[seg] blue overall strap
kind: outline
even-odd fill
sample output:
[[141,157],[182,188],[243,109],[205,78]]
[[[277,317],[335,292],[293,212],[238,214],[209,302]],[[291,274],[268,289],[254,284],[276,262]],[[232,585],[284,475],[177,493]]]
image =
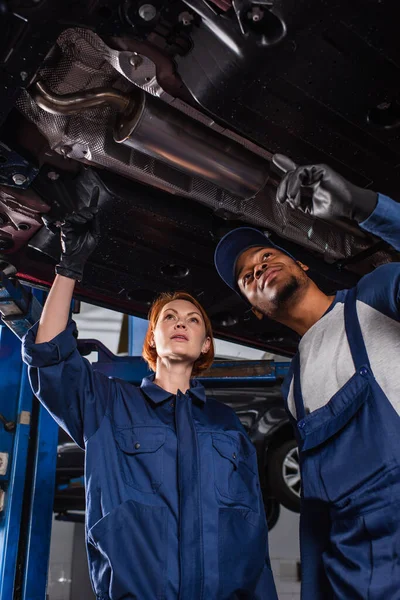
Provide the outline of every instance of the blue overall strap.
[[300,380],[300,354],[298,351],[292,360],[293,380],[293,391],[294,399],[296,410],[296,416],[298,421],[303,419],[305,416],[305,412]]
[[356,372],[362,367],[368,367],[370,370],[370,365],[368,356],[361,330],[357,312],[356,301],[357,303],[357,290],[355,286],[347,292],[345,300],[344,313],[345,325],[346,333]]

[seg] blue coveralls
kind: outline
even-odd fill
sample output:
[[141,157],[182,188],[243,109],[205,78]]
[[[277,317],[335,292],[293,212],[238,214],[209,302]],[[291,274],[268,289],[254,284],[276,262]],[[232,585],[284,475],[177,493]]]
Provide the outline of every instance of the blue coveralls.
[[92,584],[98,600],[277,600],[268,554],[267,527],[259,481],[255,449],[234,412],[228,407],[206,396],[202,385],[193,379],[189,391],[174,396],[154,384],[151,378],[145,378],[140,387],[105,376],[95,370],[77,351],[75,323],[70,322],[65,330],[50,342],[34,345],[38,325],[30,330],[24,340],[23,357],[28,364],[32,389],[56,420],[86,452],[85,467],[87,514],[87,547]]
[[299,444],[302,480],[302,505],[300,529],[300,539],[302,570],[302,600],[400,600],[400,418],[373,375],[363,338],[356,309],[356,288],[339,293],[345,294],[344,312],[346,333],[354,365],[354,375],[324,406],[307,415],[304,408],[300,379],[300,359],[298,353],[292,362],[293,388],[297,419],[292,418]]

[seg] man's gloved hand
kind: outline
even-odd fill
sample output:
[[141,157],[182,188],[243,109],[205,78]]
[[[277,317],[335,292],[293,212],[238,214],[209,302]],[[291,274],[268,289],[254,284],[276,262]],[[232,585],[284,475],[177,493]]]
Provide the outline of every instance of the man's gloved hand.
[[[293,206],[307,213],[327,221],[336,222],[343,219],[355,220],[359,223],[367,219],[376,207],[378,196],[376,192],[355,186],[326,165],[312,165],[297,167],[292,163],[292,170],[286,172],[277,190],[277,200],[281,203],[289,202]],[[273,160],[275,170],[286,171],[291,161],[282,155],[274,155]],[[311,190],[307,193],[307,188]]]
[[[61,227],[61,241],[62,253],[60,261],[56,266],[56,273],[78,281],[82,281],[84,267],[89,256],[93,252],[97,245],[100,237],[99,226],[97,214],[99,208],[92,206],[72,213],[71,215],[67,216]],[[98,187],[96,193],[98,199]]]

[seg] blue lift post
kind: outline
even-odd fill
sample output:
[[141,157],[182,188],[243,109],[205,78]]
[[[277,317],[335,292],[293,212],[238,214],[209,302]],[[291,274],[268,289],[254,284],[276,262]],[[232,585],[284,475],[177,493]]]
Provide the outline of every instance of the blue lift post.
[[58,427],[48,413],[33,396],[27,376],[27,370],[21,359],[21,339],[28,329],[40,316],[44,296],[43,292],[28,290],[2,272],[0,282],[0,313],[1,317],[0,336],[0,413],[5,419],[0,426],[0,600],[45,600],[52,520],[58,435]]
[[28,456],[30,429],[30,421],[32,409],[32,396],[21,359],[21,345],[19,339],[3,324],[0,328],[0,410],[2,415],[6,417],[7,421],[14,423],[14,429],[8,432],[4,425],[0,430],[0,450],[2,458],[2,467],[0,479],[1,485],[0,542],[0,596],[1,600],[14,598],[14,584],[16,575],[21,521],[25,487],[25,475]]

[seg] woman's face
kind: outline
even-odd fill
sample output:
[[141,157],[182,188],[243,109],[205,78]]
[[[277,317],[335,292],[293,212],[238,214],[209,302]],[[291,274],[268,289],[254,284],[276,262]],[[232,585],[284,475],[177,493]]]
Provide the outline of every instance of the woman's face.
[[194,304],[185,300],[174,300],[165,305],[161,311],[155,328],[153,334],[153,339],[158,357],[166,359],[175,362],[180,362],[193,363],[197,360],[201,353],[206,353],[210,346],[210,338],[206,337],[206,333],[204,321],[201,314]]

